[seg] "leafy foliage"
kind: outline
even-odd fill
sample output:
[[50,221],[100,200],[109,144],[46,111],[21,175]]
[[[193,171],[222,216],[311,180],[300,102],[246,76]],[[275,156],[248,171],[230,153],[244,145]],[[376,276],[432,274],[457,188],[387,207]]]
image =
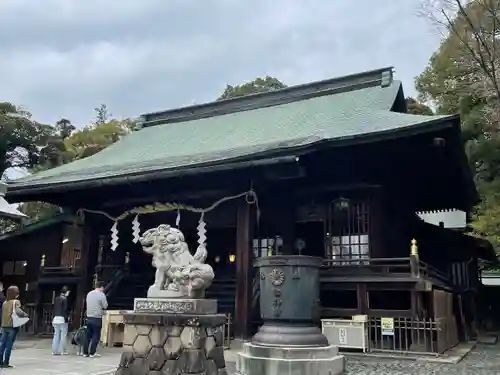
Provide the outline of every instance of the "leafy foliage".
[[95,119],[93,124],[96,126],[104,124],[110,120],[111,114],[108,110],[106,104],[102,104],[94,109],[95,113]]
[[230,85],[227,85],[224,91],[221,95],[217,100],[225,100],[247,95],[279,90],[288,87],[286,85],[276,78],[268,76],[262,78],[257,78],[252,81],[239,85],[234,86]]
[[425,104],[420,102],[417,100],[411,97],[407,97],[406,102],[408,113],[418,115],[432,115],[434,114],[431,108]]
[[432,104],[439,114],[460,113],[467,152],[481,198],[481,202],[475,209],[471,226],[475,233],[491,240],[498,248],[500,244],[500,86],[500,38],[500,0],[474,0],[470,1],[452,0],[428,0],[424,9],[432,21],[443,28],[446,36],[437,51],[432,56],[426,69],[416,80],[416,86],[419,93],[419,99]]
[[[98,152],[132,131],[137,123],[130,119],[123,120],[109,119],[110,114],[105,104],[95,109],[96,115],[94,122],[90,125],[78,130],[68,119],[61,119],[54,126],[46,125],[41,125],[31,119],[30,114],[9,103],[3,103],[0,107],[0,111],[3,107],[5,112],[0,112],[0,131],[5,130],[0,135],[6,134],[9,138],[4,143],[10,147],[3,163],[5,170],[13,166],[24,167],[30,172],[35,173],[62,165],[77,159],[85,158]],[[42,202],[27,202],[20,205],[18,209],[29,217],[31,221],[37,221],[53,216],[62,210],[57,206]],[[18,228],[18,224],[3,218],[0,222],[0,233]],[[0,137],[0,148],[4,139]]]
[[118,140],[132,131],[135,125],[135,121],[129,119],[123,120],[116,120],[112,119],[110,121],[89,126],[75,132],[69,137],[64,140],[64,146],[68,159],[71,160],[81,159],[92,155],[102,150]]
[[11,103],[1,101],[0,106],[0,179],[8,168],[19,167],[23,168],[35,166],[39,161],[44,148],[47,144],[49,138],[54,132],[54,128],[48,125],[44,125],[37,122],[32,119],[31,113]]
[[3,234],[16,230],[20,227],[20,226],[19,222],[4,217],[0,217],[0,235]]

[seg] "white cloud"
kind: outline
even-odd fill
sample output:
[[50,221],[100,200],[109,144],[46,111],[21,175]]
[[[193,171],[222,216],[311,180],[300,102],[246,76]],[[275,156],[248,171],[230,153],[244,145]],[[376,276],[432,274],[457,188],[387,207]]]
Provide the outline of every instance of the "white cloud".
[[252,0],[168,0],[108,0],[19,0],[0,2],[0,70],[2,77],[0,99],[29,107],[36,118],[46,122],[54,122],[63,116],[82,126],[93,117],[93,108],[105,102],[115,116],[135,116],[144,112],[211,100],[219,94],[227,83],[236,84],[267,74],[274,75],[289,85],[391,65],[396,67],[397,77],[403,80],[407,92],[411,92],[413,78],[423,71],[428,59],[439,43],[439,37],[425,20],[418,17],[416,2],[412,0],[334,0]]

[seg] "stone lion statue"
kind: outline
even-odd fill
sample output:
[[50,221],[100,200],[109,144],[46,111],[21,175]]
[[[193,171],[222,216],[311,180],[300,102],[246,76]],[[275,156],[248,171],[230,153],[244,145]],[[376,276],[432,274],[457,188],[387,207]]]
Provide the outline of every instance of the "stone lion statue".
[[155,269],[156,267],[155,282],[148,290],[148,297],[163,297],[170,298],[174,297],[183,298],[200,298],[204,297],[204,293],[211,283],[214,277],[214,273],[212,268],[209,264],[204,264],[207,256],[206,246],[200,245],[193,256],[190,252],[188,246],[181,231],[166,224],[162,224],[155,228],[150,229],[144,232],[140,239],[140,242],[145,252],[153,255],[152,264]]

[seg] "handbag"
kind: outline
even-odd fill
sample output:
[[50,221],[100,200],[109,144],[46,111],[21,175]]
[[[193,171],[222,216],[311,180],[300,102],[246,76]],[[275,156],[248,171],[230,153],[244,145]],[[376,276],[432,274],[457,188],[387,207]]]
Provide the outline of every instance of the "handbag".
[[15,309],[15,305],[13,305],[13,310],[11,315],[13,324],[13,327],[16,328],[20,327],[24,325],[29,321],[29,317],[19,317]]

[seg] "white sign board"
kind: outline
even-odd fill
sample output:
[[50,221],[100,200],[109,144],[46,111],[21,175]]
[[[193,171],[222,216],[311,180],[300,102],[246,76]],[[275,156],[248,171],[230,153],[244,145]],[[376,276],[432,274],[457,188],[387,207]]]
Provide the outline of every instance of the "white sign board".
[[347,345],[347,329],[345,328],[339,328],[338,332],[339,336],[339,345]]

